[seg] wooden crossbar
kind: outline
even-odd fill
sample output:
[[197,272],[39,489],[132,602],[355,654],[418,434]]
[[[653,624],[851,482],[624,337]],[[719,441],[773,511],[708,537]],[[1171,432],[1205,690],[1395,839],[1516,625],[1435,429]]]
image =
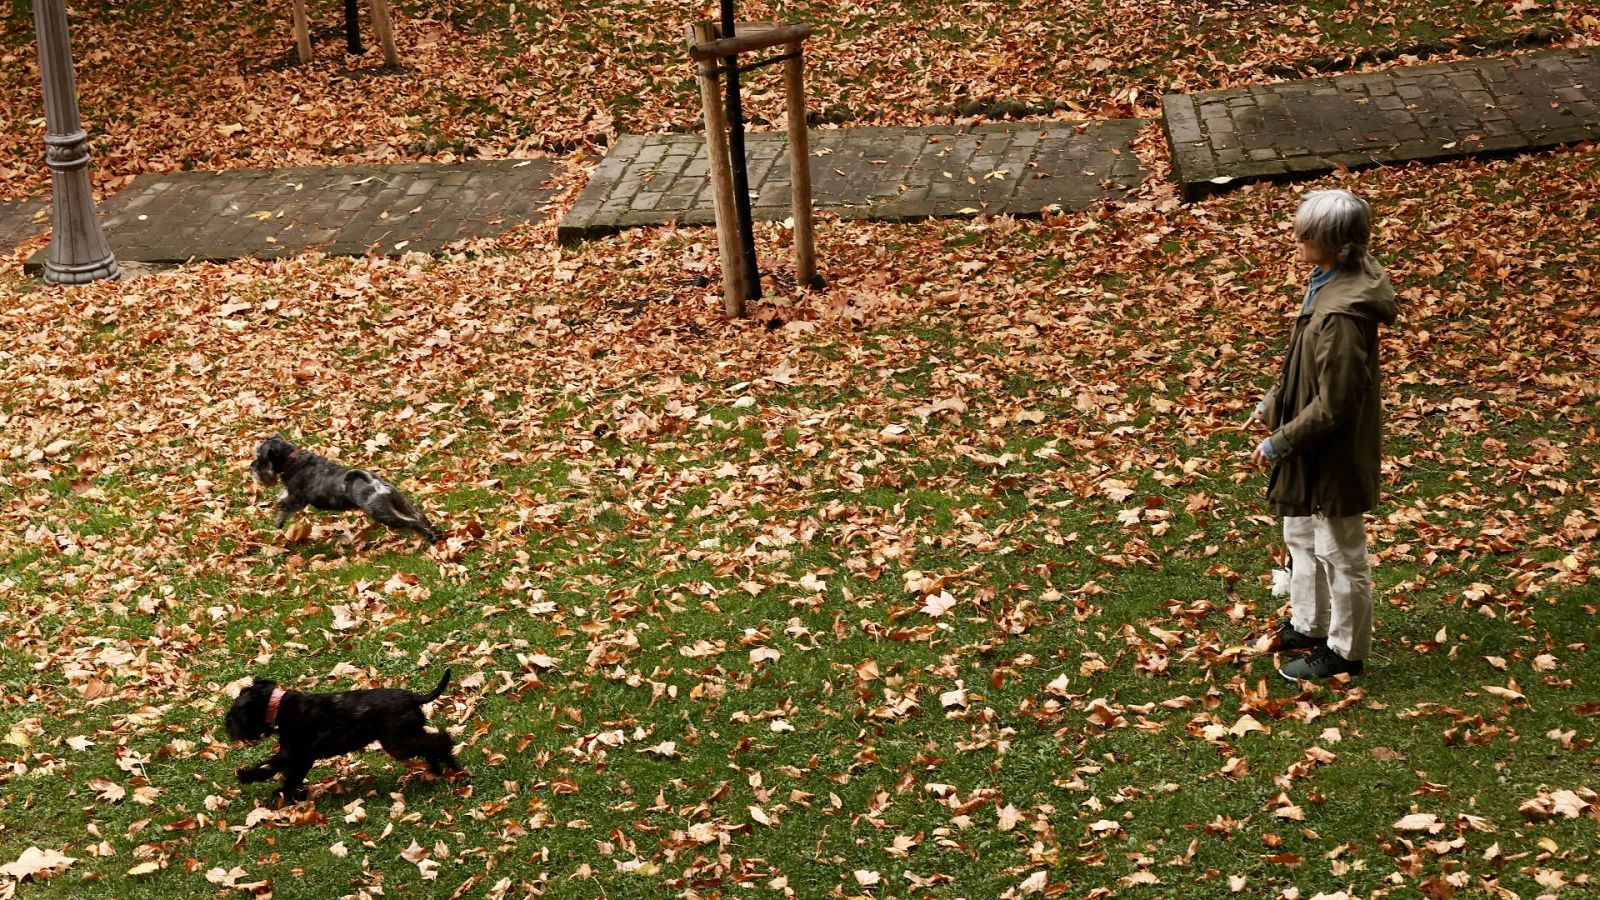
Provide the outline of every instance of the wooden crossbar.
[[751,31],[745,32],[742,25],[735,25],[736,36],[694,43],[690,49],[691,57],[697,61],[719,58],[802,41],[811,36],[812,30],[808,24],[773,25],[761,23],[751,23]]

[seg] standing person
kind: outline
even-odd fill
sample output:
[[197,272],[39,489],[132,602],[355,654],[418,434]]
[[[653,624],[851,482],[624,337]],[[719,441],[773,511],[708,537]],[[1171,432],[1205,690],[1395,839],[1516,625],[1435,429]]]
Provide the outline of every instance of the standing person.
[[1274,514],[1282,518],[1284,538],[1291,558],[1290,596],[1291,618],[1277,629],[1278,649],[1314,651],[1279,668],[1280,674],[1294,680],[1361,674],[1371,645],[1373,607],[1371,569],[1367,554],[1364,515],[1377,504],[1380,478],[1381,415],[1378,328],[1395,322],[1398,309],[1388,275],[1369,252],[1370,205],[1346,189],[1307,192],[1293,222],[1301,262],[1312,265],[1308,289],[1277,381],[1249,420],[1275,430],[1253,451],[1252,462],[1272,465],[1268,491]]

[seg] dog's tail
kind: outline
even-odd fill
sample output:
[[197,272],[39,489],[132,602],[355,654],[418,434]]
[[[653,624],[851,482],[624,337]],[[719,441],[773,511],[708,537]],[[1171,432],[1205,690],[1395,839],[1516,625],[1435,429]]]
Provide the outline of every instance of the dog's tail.
[[441,680],[433,691],[427,695],[419,695],[419,705],[431,703],[443,694],[451,678],[452,671],[447,668]]

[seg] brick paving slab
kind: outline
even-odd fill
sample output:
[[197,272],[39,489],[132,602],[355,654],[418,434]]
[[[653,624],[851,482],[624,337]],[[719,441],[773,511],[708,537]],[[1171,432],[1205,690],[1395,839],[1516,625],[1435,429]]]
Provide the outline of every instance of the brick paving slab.
[[[282,257],[314,249],[333,255],[394,255],[410,251],[435,252],[460,239],[495,236],[525,222],[538,220],[553,191],[542,185],[558,167],[549,161],[537,160],[475,160],[463,163],[240,170],[141,175],[100,205],[106,237],[119,261],[154,263]],[[42,250],[26,264],[30,272],[41,271],[45,257]]]
[[22,200],[0,201],[0,253],[9,252],[24,239],[43,233],[46,229],[48,213],[46,209],[48,201],[43,198],[27,198]]
[[[1144,120],[1106,120],[1086,123],[1051,122],[994,124],[975,127],[863,128],[812,131],[809,135],[814,206],[851,218],[908,221],[936,217],[971,216],[983,212],[1030,216],[1053,204],[1066,209],[1084,208],[1099,198],[1121,196],[1144,177],[1130,144]],[[570,241],[612,233],[630,227],[668,223],[699,225],[714,222],[702,135],[624,135],[610,149],[557,231],[561,240]],[[790,216],[787,136],[779,132],[747,135],[748,172],[754,218],[778,222]]]
[[1196,199],[1249,181],[1294,179],[1325,174],[1340,165],[1353,168],[1421,160],[1430,161],[1531,151],[1600,137],[1600,46],[1391,69],[1386,71],[1163,97],[1164,119],[1176,176],[1187,199]]

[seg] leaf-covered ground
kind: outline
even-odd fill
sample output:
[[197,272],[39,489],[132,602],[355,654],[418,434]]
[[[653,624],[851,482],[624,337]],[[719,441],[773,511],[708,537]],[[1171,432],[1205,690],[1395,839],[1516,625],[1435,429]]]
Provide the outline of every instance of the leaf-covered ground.
[[[407,72],[385,73],[380,53],[346,57],[339,32],[343,5],[327,0],[309,4],[320,36],[312,65],[295,67],[288,9],[282,2],[93,0],[73,5],[72,34],[82,107],[92,142],[92,178],[108,192],[139,172],[391,161],[600,151],[616,133],[695,128],[699,107],[683,34],[687,21],[711,17],[717,4],[656,0],[431,0],[396,4],[397,40]],[[1069,4],[1046,0],[991,0],[958,4],[917,0],[865,3],[740,2],[741,18],[810,21],[818,36],[808,44],[808,96],[821,124],[918,124],[964,118],[1047,114],[1067,118],[1155,115],[1161,93],[1248,84],[1348,60],[1370,67],[1402,64],[1427,51],[1444,60],[1519,39],[1600,41],[1600,20],[1592,3],[1573,0],[1384,0],[1356,5],[1330,0],[1099,0]],[[29,3],[15,0],[0,7],[0,199],[43,193],[49,180],[42,163],[42,112]],[[781,122],[782,92],[768,75],[754,76],[746,98],[754,123]]]
[[[13,252],[0,282],[0,891],[26,897],[847,896],[1576,896],[1593,890],[1597,861],[1600,406],[1595,183],[1600,153],[1566,153],[1328,178],[1371,196],[1379,213],[1378,251],[1401,287],[1403,322],[1386,336],[1386,500],[1371,522],[1379,595],[1377,655],[1364,678],[1308,692],[1282,681],[1255,641],[1280,615],[1266,585],[1279,546],[1241,425],[1281,355],[1304,275],[1288,258],[1296,188],[1264,185],[1187,207],[1154,177],[1136,202],[1029,223],[819,224],[826,293],[776,295],[736,324],[692,277],[715,267],[708,229],[656,229],[560,250],[551,224],[444,259],[319,259],[193,267],[67,292],[22,279]],[[593,148],[607,131],[687,127],[693,119],[673,3],[400,7],[408,75],[350,78],[331,38],[312,68],[254,71],[290,47],[282,8],[201,3],[85,6],[74,27],[102,188],[138,171]],[[1015,4],[773,6],[826,29],[812,81],[821,106],[875,122],[930,121],[929,105],[999,97],[1126,115],[1157,86],[1235,84],[1307,55],[1548,26],[1595,33],[1584,4],[1362,4],[1364,22],[1334,4]],[[308,689],[431,684],[446,665],[457,677],[432,719],[456,735],[471,781],[445,782],[371,752],[314,769],[312,802],[284,809],[232,776],[270,748],[229,745],[221,726],[230,687],[256,672]],[[311,514],[282,534],[245,469],[257,440],[274,430],[397,479],[451,534],[429,553],[349,515]],[[11,4],[0,59],[0,194],[40,189],[25,9]],[[763,258],[781,264],[785,235],[763,225]],[[1159,173],[1163,147],[1153,127],[1139,149]]]
[[[823,224],[827,293],[771,299],[750,322],[725,322],[714,294],[685,277],[712,264],[709,231],[653,230],[559,251],[547,226],[478,256],[199,266],[66,293],[6,276],[0,368],[0,588],[2,595],[0,858],[19,861],[30,847],[76,860],[20,892],[31,897],[105,895],[444,896],[1181,896],[1573,894],[1591,889],[1596,865],[1599,454],[1593,182],[1600,156],[1581,152],[1347,177],[1380,211],[1379,251],[1401,287],[1403,323],[1386,337],[1387,500],[1372,522],[1379,600],[1376,658],[1353,685],[1303,691],[1281,680],[1253,642],[1279,615],[1265,584],[1278,544],[1240,426],[1280,355],[1303,275],[1286,252],[1294,190],[1266,185],[1186,208],[1165,197],[1035,223]],[[239,787],[232,772],[268,751],[230,745],[220,727],[229,685],[260,672],[306,689],[430,683],[448,665],[458,680],[432,717],[458,737],[471,782],[442,782],[371,752],[316,768],[311,803],[275,810],[265,786]],[[429,554],[348,515],[312,515],[308,534],[278,534],[245,466],[260,435],[276,430],[399,479],[452,535]],[[781,259],[779,233],[765,232],[763,253]]]

